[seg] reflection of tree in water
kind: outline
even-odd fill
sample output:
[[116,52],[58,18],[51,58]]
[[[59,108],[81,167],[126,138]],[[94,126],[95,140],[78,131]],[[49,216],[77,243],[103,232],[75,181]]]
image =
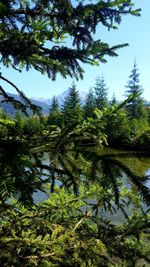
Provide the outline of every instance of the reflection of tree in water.
[[[145,185],[149,180],[149,176],[147,175],[137,175],[136,165],[134,165],[134,171],[133,168],[133,164],[131,169],[129,166],[132,161],[131,155],[130,154],[130,160],[128,164],[124,164],[128,161],[123,159],[129,158],[129,154],[128,156],[126,152],[125,154],[125,158],[121,152],[121,155],[113,154],[107,154],[96,156],[94,153],[89,156],[92,160],[92,168],[91,177],[95,177],[96,180],[100,182],[101,185],[105,188],[111,188],[115,196],[115,202],[118,203],[119,201],[119,194],[121,187],[125,181],[124,182],[123,174],[127,177],[129,182],[131,186],[131,188],[136,188],[138,193],[142,198],[143,202],[149,205],[150,203],[150,192],[146,185]],[[139,161],[137,158],[137,162]]]
[[138,175],[144,175],[146,171],[150,168],[150,153],[146,152],[128,151],[114,149],[107,147],[97,152],[101,155],[101,154],[115,157],[116,158],[123,163],[129,167],[132,171]]
[[125,158],[119,158],[119,160],[120,160],[126,165],[133,171],[138,175],[143,175],[148,171],[146,170],[150,169],[150,158],[146,156],[147,157],[141,157],[140,155],[137,157],[133,156],[131,157],[129,156],[128,158],[124,157]]

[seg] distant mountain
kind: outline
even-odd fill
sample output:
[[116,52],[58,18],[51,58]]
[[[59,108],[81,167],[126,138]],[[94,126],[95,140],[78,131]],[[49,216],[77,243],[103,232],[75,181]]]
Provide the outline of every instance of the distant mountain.
[[[49,107],[52,101],[52,98],[48,99],[40,97],[40,98],[35,97],[30,99],[33,104],[38,106],[42,108],[42,113],[44,114],[48,114],[49,112]],[[6,112],[4,113],[9,114],[13,116],[15,115],[17,111],[11,103],[2,102],[3,99],[1,95],[0,98],[0,108],[1,108]],[[59,106],[61,107],[65,98],[68,94],[69,93],[69,89],[56,96],[58,100]],[[81,100],[81,104],[84,105],[86,99],[87,93],[83,91],[79,91],[79,95]],[[9,93],[7,94],[17,100],[22,102],[19,95]]]
[[49,99],[41,97],[33,97],[29,100],[35,101],[42,102],[40,103],[45,103],[49,105],[51,103],[51,99]]
[[[14,116],[16,113],[17,112],[13,105],[10,103],[2,102],[3,98],[4,97],[0,96],[0,108],[2,108],[6,114],[8,114]],[[43,102],[37,100],[31,99],[30,99],[33,104],[38,106],[42,108],[43,115],[44,114],[48,114],[49,112],[49,105]],[[10,96],[14,98],[14,99],[22,102],[22,101],[19,95],[8,93],[6,93]]]
[[[65,98],[65,96],[66,98],[69,93],[69,89],[65,91],[58,95],[54,95],[57,97],[60,108],[63,104]],[[52,101],[52,98],[48,99],[40,97],[40,98],[35,97],[31,98],[35,100],[37,101],[37,100],[39,101],[47,104],[50,105]],[[79,91],[79,95],[81,100],[81,104],[84,105],[87,95],[87,92],[81,91]]]

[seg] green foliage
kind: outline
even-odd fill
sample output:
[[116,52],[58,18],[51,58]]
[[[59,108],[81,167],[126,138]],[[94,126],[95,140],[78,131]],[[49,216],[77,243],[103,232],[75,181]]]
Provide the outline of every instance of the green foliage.
[[138,143],[139,147],[148,151],[150,146],[150,129],[149,126],[147,130],[145,128],[145,131],[143,131],[143,134],[142,132],[139,138]]
[[[139,15],[139,10],[134,10],[132,1],[127,1],[124,5],[124,1],[101,1],[97,1],[94,4],[75,1],[74,4],[70,1],[65,1],[60,3],[60,1],[45,1],[41,0],[37,1],[22,0],[20,1],[13,0],[2,2],[0,8],[1,19],[0,26],[0,45],[1,61],[5,66],[22,69],[25,66],[28,71],[32,67],[42,73],[47,73],[50,78],[55,79],[57,73],[61,74],[64,77],[70,76],[76,78],[83,77],[83,70],[80,63],[88,63],[94,65],[100,62],[106,62],[105,56],[117,56],[116,50],[127,45],[127,44],[116,45],[111,47],[106,43],[100,40],[94,40],[93,35],[95,32],[98,25],[103,24],[107,29],[114,28],[121,22],[121,17],[126,14],[133,15]],[[67,45],[67,40],[71,41],[71,47]]]
[[59,127],[63,126],[62,125],[62,115],[59,108],[59,104],[57,98],[55,96],[52,98],[52,102],[50,106],[49,114],[47,120],[47,124],[50,125],[57,125]]
[[[37,2],[33,0],[19,0],[21,1],[13,0],[2,2],[0,8],[0,59],[2,64],[7,67],[12,67],[20,72],[24,67],[27,70],[33,68],[43,74],[47,74],[52,80],[56,79],[57,74],[61,74],[65,78],[69,76],[76,79],[83,78],[84,71],[82,67],[83,63],[87,64],[96,65],[100,63],[106,62],[106,56],[117,56],[117,49],[128,46],[126,44],[121,44],[110,47],[108,43],[94,38],[97,26],[101,24],[109,29],[116,29],[120,23],[122,15],[140,15],[140,9],[134,9],[132,1],[127,1],[124,5],[124,1],[97,1],[94,4],[75,1],[74,4],[70,1],[61,2],[57,1],[48,1],[38,0]],[[6,102],[10,102],[19,110],[26,114],[29,107],[34,112],[40,113],[41,110],[31,102],[17,86],[6,78],[0,73],[0,79],[12,86],[21,97],[23,103],[8,95],[5,88],[0,87],[0,92]]]
[[108,105],[107,92],[108,88],[107,90],[105,82],[103,75],[101,78],[97,77],[96,82],[94,88],[95,95],[96,107],[101,110],[107,107]]
[[91,89],[90,89],[86,98],[86,100],[85,104],[83,108],[84,118],[86,118],[93,117],[94,113],[94,111],[96,108],[96,103],[93,90]]
[[130,128],[128,119],[125,110],[121,109],[115,112],[113,112],[116,108],[118,106],[113,106],[113,107],[105,111],[105,121],[106,125],[105,130],[107,134],[108,140],[108,144],[112,146],[116,146],[116,147],[128,145],[130,141]]
[[[127,107],[128,114],[131,119],[139,119],[146,118],[146,110],[144,106],[144,102],[140,95],[135,98],[133,98],[133,100],[128,103],[126,109]],[[126,87],[129,89],[126,91],[127,95],[132,94],[138,93],[138,92],[142,93],[143,89],[142,88],[139,84],[139,75],[137,66],[136,62],[134,62],[134,66],[130,76],[129,77],[128,85]]]
[[123,102],[117,105],[116,104],[111,106],[105,110],[104,109],[103,115],[103,119],[105,127],[105,133],[107,134],[108,142],[109,145],[118,148],[118,147],[134,149],[145,149],[144,142],[143,145],[142,147],[142,141],[141,136],[144,136],[144,132],[145,134],[149,129],[149,124],[147,118],[148,117],[134,118],[130,118],[127,111],[125,107],[126,104],[126,106],[134,101],[134,99],[138,98],[138,96],[135,92],[135,94],[131,95]]
[[114,93],[113,92],[112,100],[111,98],[110,104],[113,105],[117,105],[117,100]]
[[97,77],[96,80],[95,86],[91,89],[90,89],[86,99],[86,102],[84,106],[84,116],[85,118],[94,117],[94,111],[96,108],[100,110],[102,110],[107,107],[108,107],[107,90],[105,82],[103,75],[101,78]]
[[[130,145],[134,147],[138,146],[140,142],[141,136],[149,130],[149,125],[147,121],[143,118],[139,119],[136,119],[130,120]],[[145,146],[144,149],[146,148]]]
[[81,122],[82,118],[82,112],[81,101],[79,95],[79,93],[76,88],[76,85],[73,83],[71,87],[69,88],[69,92],[64,101],[61,111],[62,113],[64,126],[69,125],[77,124]]
[[[81,193],[79,197],[75,197],[72,193],[67,193],[63,190],[57,187],[57,192],[51,194],[49,199],[35,207],[28,209],[18,206],[14,203],[0,206],[1,212],[1,225],[0,246],[1,248],[0,259],[2,266],[94,266],[116,266],[116,264],[128,266],[135,266],[143,259],[143,264],[149,263],[149,246],[145,241],[148,236],[148,232],[150,221],[149,215],[141,212],[133,214],[124,224],[116,226],[106,218],[102,217],[101,213],[103,209],[103,200],[110,204],[107,209],[111,209],[114,214],[113,206],[109,202],[110,193],[103,190],[103,188],[96,185],[90,185],[89,191],[83,187],[79,188]],[[93,199],[95,204],[89,203],[88,199]],[[99,208],[99,214],[95,213],[96,208]]]
[[58,112],[59,110],[59,104],[57,98],[55,96],[52,98],[52,102],[50,106],[50,113],[54,112]]

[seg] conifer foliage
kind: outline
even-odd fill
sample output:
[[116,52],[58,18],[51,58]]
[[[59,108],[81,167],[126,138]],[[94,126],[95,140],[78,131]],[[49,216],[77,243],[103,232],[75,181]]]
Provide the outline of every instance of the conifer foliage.
[[[55,79],[58,72],[64,77],[70,76],[76,78],[83,77],[83,70],[79,63],[97,64],[100,62],[106,62],[105,56],[117,56],[116,50],[127,45],[127,44],[116,45],[111,47],[106,43],[100,40],[94,40],[93,35],[95,32],[98,24],[102,24],[109,29],[115,29],[120,22],[122,16],[128,14],[135,15],[139,15],[139,10],[134,10],[131,1],[97,1],[94,3],[86,3],[83,1],[57,1],[39,0],[35,1],[31,0],[23,1],[14,0],[8,1],[9,0],[0,2],[0,46],[1,62],[6,66],[10,66],[21,69],[24,65],[28,70],[32,67],[43,73],[47,73],[50,78]],[[72,43],[72,47],[62,44],[65,39],[69,39]]]
[[107,91],[108,90],[106,86],[105,81],[103,76],[100,77],[102,78],[97,77],[96,82],[94,87],[95,97],[96,103],[96,107],[101,110],[107,107],[108,106]]
[[91,88],[88,93],[87,98],[86,96],[86,101],[84,107],[84,116],[85,118],[92,117],[94,114],[93,113],[96,108],[96,103],[94,93],[92,88]]
[[82,118],[82,114],[81,101],[79,96],[79,92],[77,91],[75,83],[73,83],[69,89],[68,94],[65,98],[64,101],[63,105],[61,110],[62,112],[63,117],[64,125],[78,124],[81,120]]
[[[106,62],[105,56],[117,56],[117,50],[128,45],[126,44],[118,44],[111,47],[108,43],[99,39],[93,37],[96,31],[97,26],[101,24],[109,29],[116,29],[120,23],[123,15],[128,14],[138,16],[140,9],[134,9],[131,0],[124,2],[123,0],[117,1],[97,1],[94,3],[86,3],[83,1],[71,1],[67,0],[63,1],[33,0],[21,1],[15,0],[0,1],[0,60],[3,65],[7,67],[12,67],[16,70],[21,71],[23,67],[27,70],[33,68],[43,74],[47,74],[52,80],[56,79],[57,74],[61,75],[65,78],[69,76],[76,79],[83,78],[84,70],[80,63],[95,65],[99,65],[99,63]],[[11,85],[22,97],[25,103],[24,105],[17,102],[6,94],[6,88],[0,87],[0,92],[7,101],[11,101],[16,107],[26,113],[25,105],[30,105],[34,111],[36,107],[32,106],[22,92],[10,81],[1,75],[0,78]]]
[[47,120],[47,124],[50,125],[56,125],[60,127],[61,125],[61,114],[59,106],[58,100],[56,96],[55,95],[52,99],[52,101],[50,107],[49,114]]
[[139,82],[140,82],[139,77],[138,67],[137,66],[136,62],[135,60],[133,68],[129,77],[129,79],[128,83],[126,87],[129,90],[126,90],[126,92],[127,96],[131,94],[137,94],[137,97],[133,98],[131,102],[127,104],[127,110],[130,118],[135,119],[143,118],[147,115],[146,114],[144,106],[144,102],[141,96],[141,95],[143,91],[142,87]]

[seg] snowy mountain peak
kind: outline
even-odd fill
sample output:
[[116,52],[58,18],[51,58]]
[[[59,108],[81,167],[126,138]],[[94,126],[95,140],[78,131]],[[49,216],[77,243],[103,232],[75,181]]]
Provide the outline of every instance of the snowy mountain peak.
[[[57,97],[59,105],[60,106],[62,105],[65,97],[67,97],[68,93],[69,93],[69,89],[65,90],[65,91],[58,95],[53,95]],[[44,97],[36,98],[38,97],[33,97],[32,99],[45,103],[50,105],[53,97],[49,99],[43,98]],[[80,91],[79,90],[79,94],[81,101],[81,103],[84,104],[86,99],[87,93],[88,92]]]

